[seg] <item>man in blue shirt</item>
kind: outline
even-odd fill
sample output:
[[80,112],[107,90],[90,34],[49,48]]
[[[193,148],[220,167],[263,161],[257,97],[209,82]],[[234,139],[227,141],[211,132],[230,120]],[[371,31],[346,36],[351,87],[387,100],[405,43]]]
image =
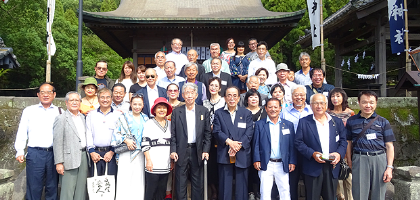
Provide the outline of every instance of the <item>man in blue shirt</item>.
[[[370,199],[375,200],[381,200],[385,199],[386,183],[391,181],[392,177],[394,154],[394,149],[393,142],[396,140],[388,120],[375,113],[378,98],[375,92],[369,91],[361,91],[358,96],[358,101],[360,109],[359,113],[349,118],[346,125],[348,146],[346,155],[348,164],[352,169],[352,174],[353,178],[352,185],[352,193],[354,199],[367,200],[371,194]],[[366,130],[361,137],[357,140],[359,133],[366,127]],[[373,120],[374,121],[368,128],[367,126]],[[351,156],[353,152],[353,157]]]
[[178,85],[179,85],[179,82],[185,81],[185,79],[179,76],[175,76],[176,68],[175,62],[171,61],[166,61],[164,65],[164,70],[166,74],[166,76],[162,78],[159,79],[157,83],[158,86],[163,88],[166,89],[169,84],[174,83]]
[[314,68],[309,72],[311,80],[312,80],[312,84],[308,85],[305,86],[307,90],[306,97],[306,103],[309,104],[310,97],[314,94],[320,93],[327,97],[328,99],[329,93],[329,92],[335,88],[334,86],[323,82],[323,81],[325,77],[325,71],[320,68]]

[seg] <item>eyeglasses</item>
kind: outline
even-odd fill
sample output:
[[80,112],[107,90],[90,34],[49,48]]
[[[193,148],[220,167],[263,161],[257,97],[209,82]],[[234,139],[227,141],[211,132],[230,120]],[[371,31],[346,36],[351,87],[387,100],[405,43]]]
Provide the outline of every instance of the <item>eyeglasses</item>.
[[238,95],[236,94],[234,95],[228,94],[226,97],[230,99],[234,98],[234,99],[238,98]]
[[294,97],[303,97],[307,95],[304,94],[293,94]]
[[42,95],[49,95],[53,94],[53,91],[40,91],[39,93]]
[[132,96],[132,98],[137,97],[143,98],[143,94],[141,93],[134,93]]
[[185,91],[187,92],[183,92],[187,95],[193,95],[197,93],[194,91]]
[[111,96],[102,96],[101,95],[100,100],[110,100],[111,98]]
[[155,77],[155,75],[146,75],[147,80],[149,78],[150,78],[154,79]]
[[99,67],[95,67],[99,70],[97,71],[107,71],[107,68]]
[[180,43],[172,43],[172,45],[177,46],[182,46],[182,44]]
[[178,92],[178,89],[173,89],[175,90],[166,90],[170,93],[174,92],[174,93]]
[[310,104],[317,106],[322,105],[320,106],[325,106],[326,104],[326,102],[313,102]]

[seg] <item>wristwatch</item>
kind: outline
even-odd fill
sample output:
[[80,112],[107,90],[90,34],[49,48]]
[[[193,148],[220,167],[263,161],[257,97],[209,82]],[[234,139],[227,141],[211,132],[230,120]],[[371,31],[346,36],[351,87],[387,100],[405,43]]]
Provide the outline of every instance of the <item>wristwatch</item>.
[[387,165],[387,168],[395,169],[394,168],[392,165]]

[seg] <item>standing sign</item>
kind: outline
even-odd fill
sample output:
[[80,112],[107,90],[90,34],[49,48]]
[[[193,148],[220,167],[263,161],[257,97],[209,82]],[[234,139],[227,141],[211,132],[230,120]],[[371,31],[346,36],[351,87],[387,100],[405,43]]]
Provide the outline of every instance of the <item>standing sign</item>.
[[403,0],[388,0],[388,15],[390,27],[390,35],[391,49],[393,54],[398,53],[404,52],[404,38],[406,33],[405,29],[404,25],[405,27],[404,11],[406,11],[404,8],[404,4]]

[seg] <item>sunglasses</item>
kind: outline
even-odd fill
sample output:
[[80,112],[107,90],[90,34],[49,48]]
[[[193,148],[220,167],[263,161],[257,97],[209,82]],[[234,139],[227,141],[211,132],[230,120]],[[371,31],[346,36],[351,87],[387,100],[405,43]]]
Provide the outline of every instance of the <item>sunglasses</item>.
[[132,96],[132,98],[137,97],[143,98],[144,97],[142,93],[134,93]]
[[166,90],[171,93],[174,92],[176,93],[177,91],[178,93],[178,89],[173,89],[175,90]]
[[154,79],[155,77],[155,75],[147,75],[145,76],[147,79],[151,77],[152,78]]

